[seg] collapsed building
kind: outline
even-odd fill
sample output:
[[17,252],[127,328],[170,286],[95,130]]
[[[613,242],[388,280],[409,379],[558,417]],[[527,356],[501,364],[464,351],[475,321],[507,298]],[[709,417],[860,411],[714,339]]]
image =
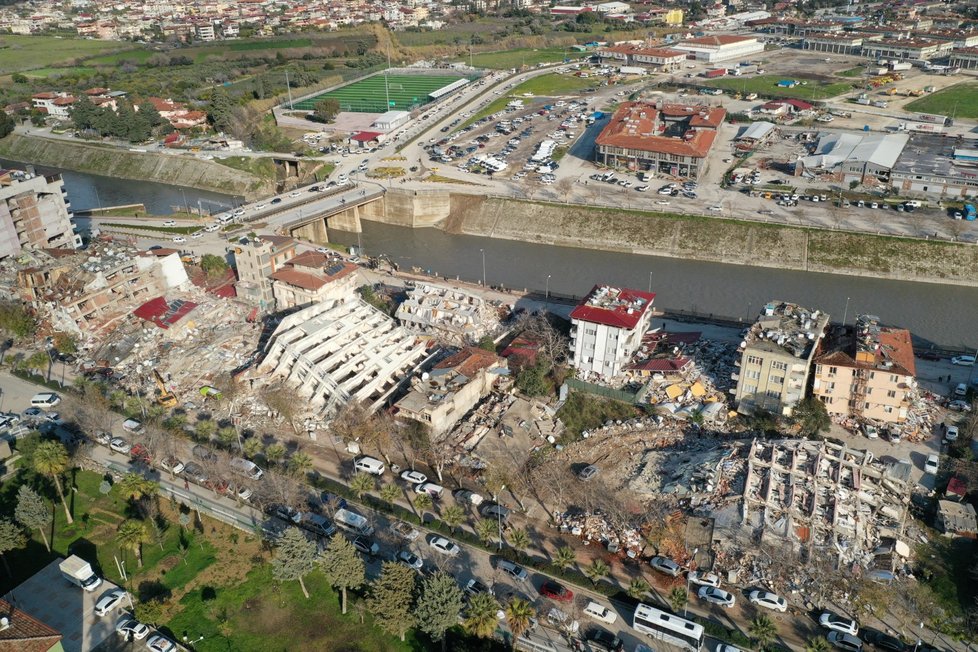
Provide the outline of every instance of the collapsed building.
[[805,395],[813,357],[828,325],[829,314],[817,310],[813,311],[789,302],[774,301],[765,305],[758,320],[752,325],[741,345],[739,368],[732,376],[738,383],[733,390],[739,413],[750,414],[757,410],[764,410],[779,415],[790,416],[794,407]]
[[762,537],[771,537],[811,552],[828,552],[844,563],[871,562],[872,552],[885,539],[900,540],[904,535],[912,486],[905,462],[887,466],[867,451],[860,451],[827,441],[799,440],[764,441],[755,439],[750,448],[742,508],[742,525],[762,532]]
[[400,304],[394,316],[403,324],[420,331],[433,334],[450,343],[460,345],[476,343],[479,339],[495,330],[498,324],[496,312],[482,297],[466,291],[446,286],[418,282],[409,290],[407,299]]
[[355,295],[343,299],[328,300],[303,309],[284,318],[274,332],[258,371],[273,377],[281,377],[296,388],[297,396],[308,401],[310,408],[331,414],[350,401],[360,401],[371,411],[378,409],[388,400],[417,367],[430,356],[427,343],[396,324],[390,317]]

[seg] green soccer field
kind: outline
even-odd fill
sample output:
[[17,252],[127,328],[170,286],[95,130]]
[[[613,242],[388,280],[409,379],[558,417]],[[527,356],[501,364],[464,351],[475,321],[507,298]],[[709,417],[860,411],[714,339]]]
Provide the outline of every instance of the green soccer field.
[[[385,75],[378,75],[352,83],[344,87],[308,98],[294,104],[295,110],[313,110],[316,103],[324,99],[335,99],[339,101],[341,111],[376,113],[382,113],[388,110],[408,110],[429,103],[428,94],[465,77],[460,75],[420,75],[392,74],[386,76],[387,82],[385,89]],[[389,94],[390,104],[386,103]]]

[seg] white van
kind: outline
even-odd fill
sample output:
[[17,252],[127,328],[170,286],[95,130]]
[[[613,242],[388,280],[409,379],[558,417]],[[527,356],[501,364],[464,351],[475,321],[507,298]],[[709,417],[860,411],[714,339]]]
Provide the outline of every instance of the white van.
[[338,509],[334,515],[334,520],[337,526],[347,531],[355,534],[368,536],[374,533],[374,529],[364,516],[345,509]]
[[383,462],[374,458],[367,456],[356,459],[354,464],[356,472],[362,471],[379,476],[383,474],[385,470],[385,466]]
[[31,405],[34,407],[43,408],[47,408],[55,406],[60,403],[61,399],[59,395],[51,392],[40,393],[33,396],[31,400]]
[[247,477],[252,480],[259,480],[263,475],[263,470],[252,461],[241,458],[233,458],[230,463],[230,467],[232,471],[240,475]]
[[431,482],[426,482],[416,486],[414,491],[419,494],[426,493],[434,499],[440,499],[444,492],[443,487]]

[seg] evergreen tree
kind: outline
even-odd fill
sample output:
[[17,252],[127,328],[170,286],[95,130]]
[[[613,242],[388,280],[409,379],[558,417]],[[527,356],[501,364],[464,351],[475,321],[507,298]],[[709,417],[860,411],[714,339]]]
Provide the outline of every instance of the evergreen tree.
[[375,616],[380,627],[389,633],[400,637],[404,642],[406,631],[416,624],[414,613],[414,597],[416,573],[413,569],[403,564],[394,562],[384,562],[380,577],[371,584],[370,591],[367,602],[367,609]]
[[161,115],[154,105],[154,104],[148,101],[145,101],[137,105],[139,114],[145,117],[151,127],[154,128],[169,122],[164,118]]
[[21,485],[18,491],[17,502],[14,515],[17,522],[30,530],[39,530],[48,551],[52,550],[45,531],[52,521],[51,509],[41,496],[27,485]]
[[125,521],[120,525],[116,535],[116,542],[124,549],[131,550],[136,555],[138,567],[142,568],[143,562],[141,546],[145,543],[149,543],[152,539],[149,529],[144,521],[134,519],[130,519]]
[[22,528],[12,521],[5,518],[0,520],[0,556],[9,577],[11,574],[10,568],[7,560],[6,553],[10,551],[23,547],[26,543],[26,537]]
[[515,639],[519,639],[527,630],[530,626],[532,619],[536,617],[536,611],[530,602],[521,598],[514,598],[507,606],[505,610],[507,621]]
[[233,105],[227,91],[222,87],[218,87],[213,94],[207,109],[208,115],[208,119],[216,130],[222,132],[230,131],[233,124]]
[[279,541],[276,554],[272,561],[273,576],[280,581],[288,581],[297,580],[306,599],[310,597],[304,583],[304,577],[310,573],[316,566],[317,553],[316,544],[305,537],[297,527],[288,529]]
[[0,111],[0,139],[12,133],[15,127],[15,119],[3,111]]
[[777,638],[777,630],[770,617],[765,614],[758,614],[750,623],[748,629],[748,633],[751,639],[756,642],[758,648],[762,650]]
[[421,595],[418,601],[415,613],[419,628],[430,636],[435,641],[440,641],[442,650],[445,650],[445,632],[458,623],[458,617],[463,605],[463,595],[461,590],[453,577],[443,572],[439,572],[424,581]]
[[82,94],[72,106],[69,115],[75,128],[81,130],[87,130],[93,128],[95,119],[97,112],[97,108],[87,95]]
[[365,580],[365,569],[363,561],[357,554],[351,543],[345,538],[341,536],[333,536],[320,558],[320,565],[330,584],[341,591],[342,614],[347,612],[347,590],[361,587]]

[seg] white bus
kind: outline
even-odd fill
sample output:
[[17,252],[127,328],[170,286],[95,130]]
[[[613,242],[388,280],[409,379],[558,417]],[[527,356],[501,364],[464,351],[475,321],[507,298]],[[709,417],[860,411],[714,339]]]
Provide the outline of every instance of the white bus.
[[703,647],[704,630],[702,626],[644,604],[639,604],[636,609],[633,621],[633,628],[637,631],[648,635],[654,638],[680,647],[691,652],[697,652]]

